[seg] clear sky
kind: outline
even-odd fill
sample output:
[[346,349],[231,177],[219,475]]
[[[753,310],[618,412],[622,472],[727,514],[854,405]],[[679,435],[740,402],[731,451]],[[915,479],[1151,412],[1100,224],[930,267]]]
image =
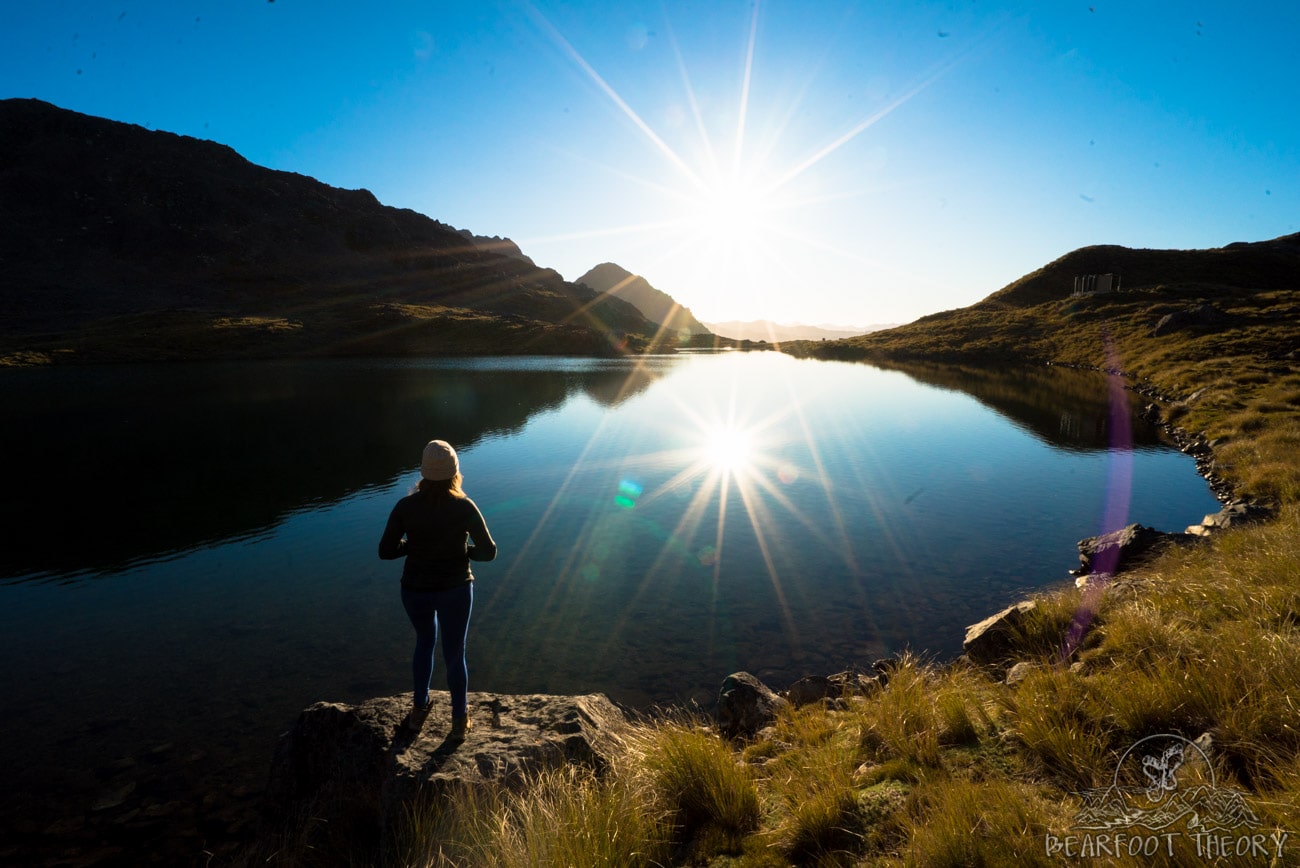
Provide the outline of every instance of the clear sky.
[[705,320],[751,319],[855,325],[895,322],[970,304],[1072,249],[1091,244],[1200,249],[1300,232],[1300,3],[1064,0],[913,2],[823,0],[570,2],[512,0],[337,2],[330,0],[120,0],[114,3],[37,0],[0,7],[0,97],[36,97],[73,110],[225,143],[256,164],[307,174],[335,186],[369,189],[385,204],[411,208],[477,234],[509,236],[538,263],[572,280],[603,260],[616,262],[674,296]]

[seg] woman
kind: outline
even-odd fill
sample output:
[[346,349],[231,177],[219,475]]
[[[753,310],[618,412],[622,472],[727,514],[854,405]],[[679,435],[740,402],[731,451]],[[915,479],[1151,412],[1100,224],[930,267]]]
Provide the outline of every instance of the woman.
[[434,665],[434,649],[440,634],[452,709],[452,739],[462,740],[470,726],[467,708],[468,673],[464,649],[473,600],[471,561],[493,561],[497,548],[476,505],[462,491],[457,453],[446,441],[432,440],[425,446],[421,463],[422,478],[414,492],[400,500],[392,510],[379,545],[379,558],[389,560],[406,556],[401,582],[402,603],[417,634],[412,663],[414,685],[412,709],[402,725],[416,733],[422,728],[430,707],[429,692]]

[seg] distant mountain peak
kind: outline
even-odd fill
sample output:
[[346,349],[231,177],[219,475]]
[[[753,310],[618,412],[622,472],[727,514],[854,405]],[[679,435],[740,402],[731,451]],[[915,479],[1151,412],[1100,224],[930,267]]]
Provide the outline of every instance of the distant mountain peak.
[[621,299],[633,305],[650,321],[676,331],[691,334],[709,334],[710,330],[693,315],[690,310],[640,276],[632,273],[615,263],[605,262],[594,267],[574,282],[585,285],[599,293]]

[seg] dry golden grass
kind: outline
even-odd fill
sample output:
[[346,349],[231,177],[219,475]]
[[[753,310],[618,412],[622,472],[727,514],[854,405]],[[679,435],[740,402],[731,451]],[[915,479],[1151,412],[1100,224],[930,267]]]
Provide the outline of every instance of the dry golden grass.
[[743,837],[757,827],[760,811],[758,790],[747,765],[741,762],[734,749],[706,726],[688,721],[666,721],[657,726],[640,728],[632,738],[634,767],[647,777],[648,786],[667,815],[673,818],[679,838],[701,838],[706,849],[733,850],[738,848]]

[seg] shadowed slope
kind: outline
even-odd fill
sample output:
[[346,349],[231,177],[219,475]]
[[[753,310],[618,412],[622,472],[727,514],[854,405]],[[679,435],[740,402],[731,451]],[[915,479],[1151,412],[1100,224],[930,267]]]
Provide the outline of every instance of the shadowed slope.
[[305,176],[257,167],[223,145],[68,112],[35,100],[0,100],[0,211],[6,215],[6,231],[0,235],[0,329],[5,349],[77,350],[81,357],[190,357],[385,352],[384,336],[410,326],[393,348],[398,352],[611,352],[630,335],[653,335],[653,328],[633,306],[563,281],[556,272],[481,245],[455,229],[413,211],[382,206],[369,191],[335,189]]

